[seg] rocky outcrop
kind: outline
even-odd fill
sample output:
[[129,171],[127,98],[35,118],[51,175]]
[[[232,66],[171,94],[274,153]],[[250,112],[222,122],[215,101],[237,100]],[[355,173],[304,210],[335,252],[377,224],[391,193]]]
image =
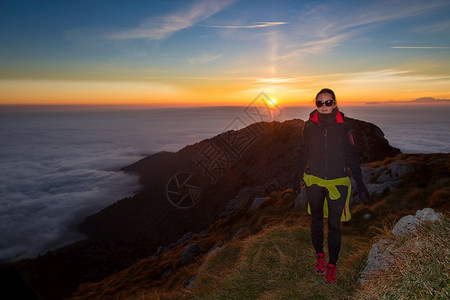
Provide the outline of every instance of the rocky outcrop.
[[[360,284],[371,278],[371,274],[375,273],[380,270],[387,267],[394,257],[392,253],[395,246],[385,239],[382,239],[373,245],[369,253],[366,266],[362,272],[360,278]],[[430,208],[424,208],[426,209],[416,211],[416,215],[409,215],[405,216],[398,221],[392,230],[393,237],[400,238],[409,234],[416,230],[417,226],[425,222],[437,222],[442,216],[442,214],[436,212]]]
[[431,222],[435,222],[439,220],[442,214],[436,212],[430,208],[425,208],[425,209],[417,211],[415,216],[411,215],[406,216],[400,219],[397,223],[392,230],[392,234],[396,237],[401,237],[406,235],[411,232],[415,231],[418,225],[428,221]]
[[386,191],[392,191],[395,186],[400,183],[404,176],[413,172],[414,172],[414,168],[412,165],[403,163],[398,165],[398,163],[387,166],[382,166],[374,168],[368,167],[362,167],[362,172],[365,183],[370,195],[373,196],[379,195]]
[[384,134],[380,128],[376,125],[359,120],[349,118],[355,131],[355,137],[359,148],[359,152],[362,163],[382,160],[388,157],[392,157],[397,155],[402,152],[397,148],[391,147],[385,138]]
[[197,257],[206,251],[206,249],[205,249],[198,244],[194,243],[185,248],[181,255],[181,264],[184,265],[194,262]]

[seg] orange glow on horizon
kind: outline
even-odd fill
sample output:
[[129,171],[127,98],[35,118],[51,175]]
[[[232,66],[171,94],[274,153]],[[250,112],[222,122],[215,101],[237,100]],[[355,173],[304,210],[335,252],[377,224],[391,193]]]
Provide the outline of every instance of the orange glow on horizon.
[[[202,85],[202,82],[190,83],[167,84],[142,82],[81,81],[34,80],[2,80],[0,84],[0,105],[133,105],[156,106],[234,106],[247,105],[252,101],[262,92],[275,101],[276,106],[313,105],[315,95],[323,86],[314,85],[296,90],[294,86],[257,84],[247,81],[237,82],[237,84],[218,82]],[[415,90],[399,93],[388,86],[375,92],[343,85],[334,87],[330,85],[324,85],[323,87],[330,87],[335,91],[338,103],[343,104],[360,104],[391,101],[410,101],[422,97],[433,97],[437,99],[443,99],[450,98],[446,92],[438,92],[434,95],[428,95],[425,91]]]

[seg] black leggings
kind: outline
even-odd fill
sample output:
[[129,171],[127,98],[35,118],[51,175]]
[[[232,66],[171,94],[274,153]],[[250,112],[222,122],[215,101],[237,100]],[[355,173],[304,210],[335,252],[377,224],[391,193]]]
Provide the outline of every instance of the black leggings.
[[340,194],[340,198],[336,200],[330,200],[327,189],[314,184],[306,188],[307,195],[311,211],[311,232],[312,242],[315,249],[316,253],[323,253],[323,241],[324,237],[323,220],[323,207],[325,198],[327,198],[328,210],[328,239],[329,261],[330,264],[336,264],[341,246],[341,239],[340,222],[347,196],[348,190],[348,186],[336,186]]

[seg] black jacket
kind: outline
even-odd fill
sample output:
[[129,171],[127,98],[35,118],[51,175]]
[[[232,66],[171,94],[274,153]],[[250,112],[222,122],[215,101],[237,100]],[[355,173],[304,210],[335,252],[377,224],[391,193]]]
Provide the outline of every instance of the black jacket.
[[335,110],[329,115],[320,114],[315,109],[310,115],[310,119],[305,122],[301,139],[295,171],[295,180],[299,181],[304,172],[308,174],[316,176],[323,179],[334,179],[349,176],[348,167],[351,169],[353,177],[357,180],[362,178],[360,166],[360,162],[357,145],[355,143],[353,131],[350,121],[346,118],[342,112]]

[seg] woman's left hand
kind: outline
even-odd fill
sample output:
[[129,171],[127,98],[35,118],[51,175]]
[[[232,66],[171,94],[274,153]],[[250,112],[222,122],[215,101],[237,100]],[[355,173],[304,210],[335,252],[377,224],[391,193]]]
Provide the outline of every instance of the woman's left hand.
[[359,201],[357,202],[367,202],[370,200],[370,196],[367,188],[361,178],[357,179],[355,179],[358,189],[358,193]]

